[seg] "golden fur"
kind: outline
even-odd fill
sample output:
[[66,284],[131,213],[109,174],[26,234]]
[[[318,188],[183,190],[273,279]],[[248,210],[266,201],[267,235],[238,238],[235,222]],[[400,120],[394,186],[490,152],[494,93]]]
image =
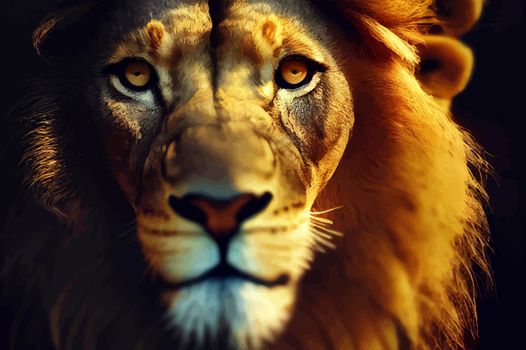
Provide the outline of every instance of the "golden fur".
[[[353,45],[341,42],[341,52],[330,52],[329,46],[316,49],[315,42],[287,40],[286,31],[304,34],[298,22],[270,13],[265,21],[245,12],[243,1],[231,13],[249,19],[225,21],[219,28],[236,39],[218,48],[218,57],[228,57],[224,77],[217,84],[226,86],[214,95],[219,100],[210,104],[210,90],[176,97],[185,100],[184,106],[167,116],[168,132],[178,120],[189,115],[200,123],[218,110],[225,112],[250,110],[268,104],[273,95],[272,84],[248,90],[242,84],[253,81],[250,69],[238,69],[232,62],[262,68],[261,81],[265,80],[265,63],[280,56],[280,45],[316,56],[328,56],[331,64],[346,57],[335,73],[332,104],[333,117],[326,140],[320,137],[318,150],[313,151],[317,166],[298,183],[312,175],[312,184],[306,197],[281,198],[287,209],[272,207],[274,216],[283,218],[300,207],[312,212],[310,220],[325,227],[326,233],[342,232],[344,237],[334,238],[335,250],[319,255],[308,269],[289,267],[298,287],[272,296],[288,314],[261,331],[265,342],[247,340],[246,348],[257,348],[271,342],[271,349],[460,349],[476,332],[476,284],[475,269],[488,273],[485,251],[488,243],[486,218],[483,209],[486,198],[482,183],[488,167],[476,142],[453,119],[449,111],[450,100],[467,85],[472,64],[472,53],[454,37],[466,31],[480,15],[481,1],[457,1],[469,7],[456,17],[441,18],[441,4],[428,0],[335,0],[314,2],[325,8],[335,8],[349,27],[323,29],[346,37]],[[144,111],[107,95],[101,102],[112,117],[117,136],[128,141],[115,148],[111,139],[105,146],[122,152],[108,155],[110,170],[137,215],[138,239],[153,272],[177,280],[182,272],[164,270],[167,258],[161,250],[171,244],[160,232],[175,232],[173,214],[164,199],[169,188],[160,180],[155,158],[167,150],[166,139],[156,137],[145,165],[149,194],[136,190],[135,174],[126,173],[127,147],[143,139],[140,121]],[[212,24],[202,16],[193,18],[183,11],[172,13],[169,21],[152,20],[117,44],[107,61],[111,63],[143,53],[158,66],[161,92],[171,105],[175,85],[203,86],[210,81],[208,49],[200,40],[210,32]],[[81,231],[97,199],[82,200],[91,187],[77,189],[67,149],[69,139],[62,134],[67,127],[45,114],[28,134],[24,162],[27,167],[27,185],[47,208],[65,217],[69,224],[75,223],[74,232]],[[98,326],[90,317],[87,305],[82,307],[76,319],[73,311],[64,312],[73,279],[56,295],[50,297],[49,318],[56,348],[71,348],[81,324],[88,322],[94,335],[102,333],[102,327],[110,327],[110,318]],[[61,16],[48,19],[33,36],[38,53]],[[282,135],[280,146],[290,163],[291,173],[299,168],[301,156]],[[249,141],[233,136],[230,148],[243,147],[258,154],[266,152],[251,135]],[[419,69],[420,62],[429,59],[440,61],[443,69],[428,72]],[[267,154],[249,169],[263,173],[271,164]],[[143,347],[148,341],[156,330],[146,329],[136,335]],[[64,347],[61,334],[71,318],[76,321]],[[232,153],[230,161],[241,169],[249,162],[241,155]],[[186,74],[169,77],[175,65],[187,66]],[[302,126],[292,118],[283,121],[284,127],[300,130]],[[169,307],[177,304],[177,292],[163,297]],[[108,292],[88,296],[102,305]],[[127,311],[120,300],[109,315]],[[196,13],[208,11],[208,4],[195,4]],[[257,132],[275,135],[267,124]],[[323,22],[312,21],[313,32],[323,27]],[[431,36],[430,27],[441,28],[439,36]],[[245,135],[237,125],[227,132]],[[253,270],[271,278],[274,271]],[[258,123],[267,116],[259,108]],[[311,258],[310,252],[300,251],[306,261]],[[297,246],[307,245],[307,235]],[[289,226],[302,225],[290,219]],[[99,280],[108,281],[109,272]],[[316,136],[297,134],[308,139]],[[88,336],[91,345],[98,343]]]
[[[489,169],[478,146],[469,134],[452,120],[449,110],[451,98],[464,89],[470,76],[473,58],[470,50],[449,35],[462,34],[476,22],[481,10],[481,1],[450,2],[455,9],[446,20],[429,17],[430,2],[380,1],[334,1],[349,15],[352,22],[365,27],[370,39],[380,42],[391,51],[390,57],[380,61],[376,42],[365,48],[374,59],[361,61],[351,84],[355,89],[354,101],[357,118],[353,136],[335,174],[324,191],[318,197],[314,205],[320,208],[343,207],[326,214],[339,230],[348,233],[338,247],[338,257],[324,257],[312,269],[302,292],[304,297],[298,309],[303,311],[295,316],[290,334],[305,349],[332,347],[340,349],[381,349],[394,347],[398,326],[391,318],[401,323],[412,346],[417,349],[464,348],[465,341],[476,335],[476,313],[475,300],[477,284],[473,264],[486,276],[489,272],[485,252],[488,243],[487,226],[483,206],[487,199],[482,183]],[[412,74],[415,68],[412,45],[420,46],[420,60],[437,60],[440,69],[418,74],[422,88],[437,99],[433,101],[416,83]],[[304,337],[310,328],[301,321],[315,316],[319,327],[328,326],[316,336]],[[423,35],[431,25],[442,27],[446,35]]]

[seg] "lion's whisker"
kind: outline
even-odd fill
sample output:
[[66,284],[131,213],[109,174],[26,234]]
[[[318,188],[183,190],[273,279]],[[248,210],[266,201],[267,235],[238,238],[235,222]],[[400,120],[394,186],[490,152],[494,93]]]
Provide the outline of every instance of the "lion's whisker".
[[333,237],[323,232],[314,227],[311,227],[311,232],[313,233],[312,237],[316,242],[321,244],[329,248],[334,249],[336,248],[336,245],[332,242],[329,240]]
[[314,215],[318,215],[323,214],[337,210],[343,208],[343,205],[341,205],[336,207],[335,207],[321,211],[310,211],[310,214]]
[[325,218],[317,217],[312,215],[311,214],[310,219],[316,221],[320,223],[327,224],[333,224],[333,221],[329,219]]
[[324,232],[315,228],[312,228],[312,232],[313,232],[320,237],[322,237],[330,240],[332,237],[331,235]]
[[316,235],[313,231],[313,234],[309,239],[310,246],[316,251],[320,252],[321,253],[325,253],[326,251],[319,242],[316,238]]
[[[324,246],[331,249],[336,249],[336,245],[331,242],[328,241],[319,237],[318,237],[316,238],[315,238],[318,242],[319,243]],[[326,252],[325,249],[324,252]]]
[[341,232],[336,230],[330,229],[324,226],[322,226],[316,223],[311,223],[311,226],[315,227],[320,230],[328,234],[330,234],[334,236],[342,237],[345,235]]

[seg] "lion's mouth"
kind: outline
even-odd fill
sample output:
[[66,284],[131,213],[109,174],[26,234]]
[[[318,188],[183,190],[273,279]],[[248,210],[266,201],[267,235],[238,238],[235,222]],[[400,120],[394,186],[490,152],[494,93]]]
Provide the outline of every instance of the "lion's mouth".
[[289,281],[289,275],[283,274],[272,280],[268,280],[260,278],[244,272],[234,267],[227,263],[221,263],[208,271],[194,278],[179,282],[169,282],[165,280],[160,281],[162,289],[179,289],[193,285],[211,279],[227,280],[228,279],[238,279],[247,281],[252,283],[270,288],[286,285]]

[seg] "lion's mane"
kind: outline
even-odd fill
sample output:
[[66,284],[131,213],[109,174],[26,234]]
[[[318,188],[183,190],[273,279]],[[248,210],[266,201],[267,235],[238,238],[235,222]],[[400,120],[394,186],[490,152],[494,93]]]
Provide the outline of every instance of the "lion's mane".
[[[483,209],[486,197],[482,182],[488,168],[475,141],[453,119],[449,112],[449,100],[465,86],[471,67],[470,51],[455,38],[471,27],[480,14],[480,0],[439,1],[419,0],[333,0],[319,3],[322,8],[335,11],[362,44],[359,52],[349,53],[355,74],[351,79],[356,120],[352,136],[337,171],[315,203],[315,208],[339,208],[324,214],[344,236],[337,241],[337,251],[318,256],[302,283],[293,319],[276,347],[286,349],[464,348],[464,343],[475,336],[476,272],[486,273],[487,226]],[[17,138],[21,143],[22,195],[12,207],[1,240],[1,301],[11,309],[10,347],[78,349],[83,348],[150,349],[173,343],[160,332],[162,321],[157,316],[160,309],[141,310],[141,302],[152,305],[152,292],[139,280],[145,268],[133,231],[133,214],[108,173],[102,150],[88,131],[92,128],[72,107],[82,93],[62,75],[57,82],[48,78],[35,85],[34,92],[14,112],[21,131]],[[419,58],[439,60],[442,70],[425,71]],[[39,48],[41,38],[49,28],[41,27],[34,39]],[[107,203],[122,210],[116,216]],[[50,333],[39,341],[36,336]],[[454,64],[453,75],[447,68]]]
[[[476,304],[477,278],[483,280],[489,276],[485,252],[488,242],[486,217],[483,208],[487,200],[483,185],[489,167],[480,148],[467,131],[454,122],[449,110],[451,99],[466,86],[472,67],[472,53],[457,38],[474,24],[481,11],[481,1],[400,1],[378,1],[335,1],[348,20],[355,26],[366,44],[353,82],[356,122],[351,140],[335,174],[315,203],[318,208],[342,208],[326,214],[345,235],[338,246],[336,255],[326,255],[317,260],[304,282],[300,304],[289,335],[298,348],[380,349],[396,347],[396,338],[400,348],[432,349],[437,348],[462,348],[476,337]],[[414,79],[414,69],[419,82]]]

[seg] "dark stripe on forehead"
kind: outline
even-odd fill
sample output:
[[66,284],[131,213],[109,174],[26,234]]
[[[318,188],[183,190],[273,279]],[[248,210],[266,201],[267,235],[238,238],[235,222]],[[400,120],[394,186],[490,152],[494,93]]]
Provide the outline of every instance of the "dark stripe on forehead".
[[217,87],[217,77],[218,73],[217,58],[217,47],[219,46],[220,38],[218,28],[222,18],[224,17],[225,8],[223,0],[208,0],[210,17],[212,22],[212,29],[210,37],[210,51],[212,67],[212,71],[211,73],[212,79],[212,83],[213,91],[216,91]]

